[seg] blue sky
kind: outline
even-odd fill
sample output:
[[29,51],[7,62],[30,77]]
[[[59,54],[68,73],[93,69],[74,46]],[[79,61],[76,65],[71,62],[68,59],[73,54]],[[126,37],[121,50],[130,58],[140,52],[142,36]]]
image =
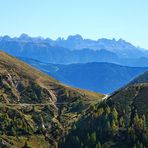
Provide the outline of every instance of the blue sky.
[[115,38],[117,39],[122,38],[134,44],[148,49],[148,0],[0,0],[0,35],[18,36],[22,33],[26,33],[32,36],[38,36],[49,37],[55,39],[60,36],[65,38],[69,35],[80,34],[85,38],[90,38],[94,39],[103,38]]

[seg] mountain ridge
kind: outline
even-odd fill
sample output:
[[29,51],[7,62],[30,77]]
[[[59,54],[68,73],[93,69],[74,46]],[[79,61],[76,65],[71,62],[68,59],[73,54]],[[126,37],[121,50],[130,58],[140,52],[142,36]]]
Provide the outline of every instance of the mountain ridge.
[[148,70],[148,67],[142,67],[144,68],[138,67],[133,67],[123,66],[112,63],[100,62],[86,63],[72,64],[68,65],[56,64],[45,63],[41,62],[31,59],[23,58],[19,58],[29,64],[50,75],[62,82],[69,85],[97,92],[101,92],[106,94],[111,93],[116,90],[125,85],[134,78],[140,74]]
[[82,39],[84,38],[80,35],[70,35],[67,39],[61,38],[56,39],[58,40],[53,40],[49,38],[37,37],[31,37],[26,34],[22,34],[20,37],[16,37],[12,38],[8,36],[0,37],[0,41],[3,42],[9,41],[13,42],[28,43],[33,43],[46,44],[50,44],[51,46],[60,47],[66,48],[72,50],[79,50],[87,48],[91,50],[96,50],[105,49],[111,52],[116,53],[119,57],[126,58],[131,58],[130,56],[131,52],[133,54],[135,58],[139,58],[147,55],[146,52],[147,50],[136,47],[130,43],[122,39],[117,40],[113,39],[106,39],[104,38],[96,40],[86,39]]
[[[41,37],[36,37],[32,38],[25,34],[23,34],[19,37],[16,37],[12,38],[8,36],[0,37],[0,49],[16,57],[18,56],[21,57],[31,58],[39,60],[43,62],[49,63],[60,64],[84,63],[93,62],[107,62],[119,64],[121,65],[137,67],[138,66],[142,67],[146,67],[148,64],[148,57],[147,50],[142,49],[131,44],[121,39],[117,41],[115,39],[111,40],[107,39],[102,39],[95,41],[94,41],[90,39],[84,39],[78,35],[74,36],[70,36],[67,40],[63,39],[51,40],[53,39],[47,38],[45,39]],[[77,46],[77,50],[75,47],[72,46]]]

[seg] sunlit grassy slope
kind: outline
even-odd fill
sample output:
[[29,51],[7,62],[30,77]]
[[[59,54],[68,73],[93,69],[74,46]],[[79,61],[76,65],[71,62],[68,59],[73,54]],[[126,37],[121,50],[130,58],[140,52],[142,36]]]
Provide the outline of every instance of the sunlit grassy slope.
[[56,80],[37,70],[32,67],[1,51],[0,52],[0,122],[0,137],[1,139],[0,146],[12,147],[21,147],[25,144],[25,140],[31,147],[39,147],[41,142],[43,147],[50,145],[56,145],[59,139],[70,131],[73,123],[77,121],[81,118],[82,112],[85,112],[90,105],[95,104],[105,95],[78,89],[67,86],[60,83]]

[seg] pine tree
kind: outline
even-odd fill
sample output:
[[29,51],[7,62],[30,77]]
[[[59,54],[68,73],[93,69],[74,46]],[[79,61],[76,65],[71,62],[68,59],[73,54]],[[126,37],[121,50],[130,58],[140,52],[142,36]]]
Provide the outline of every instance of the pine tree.
[[137,111],[135,111],[134,120],[134,124],[137,124],[139,120],[139,117]]
[[119,122],[120,127],[125,127],[124,120],[124,118],[122,117],[120,117]]
[[90,136],[90,140],[92,144],[95,144],[96,140],[96,132],[93,132]]
[[105,127],[107,131],[111,131],[111,128],[110,121],[107,121],[106,126],[107,127]]
[[102,108],[101,107],[98,111],[98,114],[99,116],[103,114],[104,113],[104,109]]
[[76,130],[76,125],[74,123],[73,128],[73,130]]
[[143,148],[143,144],[141,143],[140,142],[139,148]]
[[146,128],[146,119],[145,115],[142,116],[143,122],[143,129],[145,132]]
[[112,130],[113,135],[114,134],[118,131],[118,127],[113,119],[111,128]]
[[90,136],[88,132],[87,135],[87,140],[90,141]]
[[77,143],[79,144],[80,142],[79,137],[77,135],[75,138]]
[[11,131],[12,135],[15,136],[17,135],[16,129],[13,127],[12,126]]
[[109,106],[108,105],[105,109],[106,114],[110,114],[111,111]]
[[118,118],[118,113],[115,107],[114,109],[113,107],[112,112],[112,118],[117,124]]

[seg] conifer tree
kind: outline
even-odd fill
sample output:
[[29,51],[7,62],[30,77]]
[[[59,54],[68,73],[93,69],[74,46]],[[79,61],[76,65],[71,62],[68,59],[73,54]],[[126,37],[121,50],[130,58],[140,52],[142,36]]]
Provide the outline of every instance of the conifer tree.
[[96,132],[93,132],[90,136],[90,140],[92,144],[95,144],[96,140]]

